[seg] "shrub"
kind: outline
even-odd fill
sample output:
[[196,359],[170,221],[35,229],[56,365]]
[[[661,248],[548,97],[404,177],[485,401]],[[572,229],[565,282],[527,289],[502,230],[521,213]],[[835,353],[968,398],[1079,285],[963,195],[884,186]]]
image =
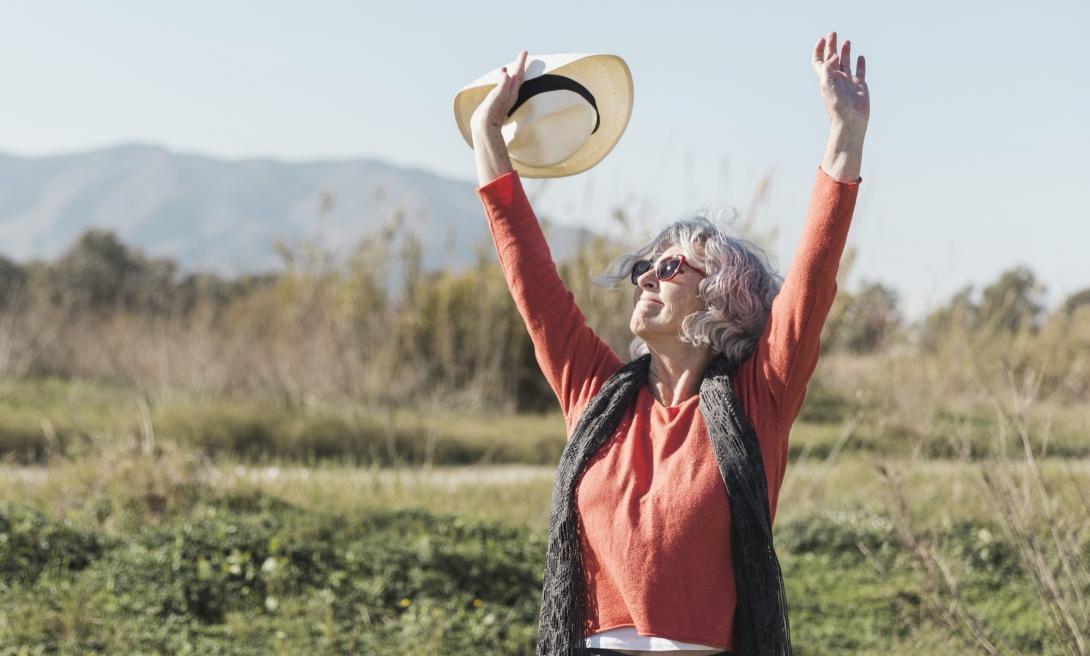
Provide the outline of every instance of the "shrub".
[[[418,510],[380,512],[353,519],[305,513],[254,491],[228,495],[172,523],[141,531],[123,543],[113,543],[96,534],[74,530],[30,510],[5,507],[0,515],[0,559],[6,583],[14,586],[6,602],[18,625],[0,621],[0,651],[13,644],[56,652],[64,645],[90,651],[194,653],[269,653],[276,643],[289,652],[324,644],[330,653],[380,653],[409,641],[432,654],[475,648],[495,653],[532,653],[544,550],[543,540],[525,530],[493,523],[434,516]],[[245,645],[234,638],[241,632],[249,636]]]
[[825,556],[833,560],[845,562],[862,562],[865,557],[864,549],[871,554],[890,555],[894,553],[893,523],[886,517],[856,508],[835,510],[826,510],[776,527],[776,546],[796,554],[815,554]]
[[0,509],[0,582],[7,584],[32,584],[48,569],[54,570],[59,576],[69,575],[85,568],[110,546],[111,541],[103,536],[61,523],[54,522],[38,511],[24,507],[1,504]]

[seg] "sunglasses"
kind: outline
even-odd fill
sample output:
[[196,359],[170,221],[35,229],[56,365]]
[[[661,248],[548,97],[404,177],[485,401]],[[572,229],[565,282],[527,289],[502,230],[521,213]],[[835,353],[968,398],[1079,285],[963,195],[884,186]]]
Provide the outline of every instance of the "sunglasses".
[[705,272],[687,262],[685,256],[680,254],[666,257],[660,260],[657,264],[653,264],[650,260],[644,259],[635,262],[630,275],[630,279],[633,285],[638,285],[638,279],[646,272],[654,267],[656,276],[659,281],[668,281],[679,273],[683,273],[682,266],[686,266],[702,275],[706,275]]

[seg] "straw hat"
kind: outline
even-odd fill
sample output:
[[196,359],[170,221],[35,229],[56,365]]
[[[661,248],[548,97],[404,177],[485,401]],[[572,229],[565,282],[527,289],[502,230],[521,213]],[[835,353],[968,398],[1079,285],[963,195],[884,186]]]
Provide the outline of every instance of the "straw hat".
[[[559,54],[527,56],[525,75],[515,105],[501,129],[515,170],[525,177],[564,177],[587,170],[603,159],[618,142],[628,123],[633,103],[633,84],[628,65],[619,56],[602,54]],[[472,147],[470,119],[474,111],[501,78],[498,67],[460,90],[454,100],[455,119],[465,141]]]

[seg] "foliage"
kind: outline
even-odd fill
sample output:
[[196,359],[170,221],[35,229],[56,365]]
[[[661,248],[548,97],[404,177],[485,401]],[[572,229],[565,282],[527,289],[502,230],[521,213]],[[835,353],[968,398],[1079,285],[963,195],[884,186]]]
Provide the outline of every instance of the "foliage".
[[18,264],[0,255],[0,310],[13,304],[17,295],[26,282],[26,273]]
[[[0,315],[0,374],[11,377],[49,376],[102,381],[136,387],[152,401],[179,396],[261,399],[291,408],[319,404],[537,411],[555,408],[555,397],[540,375],[528,336],[490,249],[482,246],[476,265],[459,271],[422,271],[422,245],[402,230],[402,217],[396,214],[384,229],[361,240],[347,260],[340,261],[311,244],[279,245],[284,267],[278,273],[225,280],[209,274],[181,275],[171,261],[146,257],[105,231],[88,231],[56,262],[20,265],[0,260],[0,286],[11,309]],[[1077,348],[1085,336],[1074,316],[1087,304],[1075,293],[1056,312],[1044,313],[1043,287],[1028,269],[1017,266],[977,293],[966,287],[917,326],[905,325],[896,291],[881,283],[864,281],[852,290],[842,285],[823,330],[823,354],[845,352],[862,356],[907,351],[939,364],[964,347],[998,355],[993,361],[1021,375],[1043,375],[1042,385],[1062,391],[1066,400],[1086,398],[1090,366]],[[557,268],[591,327],[622,357],[628,356],[630,297],[624,289],[599,289],[590,282],[621,250],[621,244],[589,234],[573,257],[558,264]],[[848,250],[841,273],[850,268],[854,251]]]
[[895,290],[881,283],[863,281],[856,293],[843,292],[839,294],[825,326],[822,341],[823,350],[842,349],[857,353],[869,353],[888,346],[895,337],[903,322],[899,307],[899,298]]
[[99,556],[111,542],[108,538],[64,523],[54,523],[41,513],[28,508],[6,504],[0,505],[0,585],[34,584],[47,568],[60,574],[82,570]]
[[[294,652],[320,643],[323,653],[387,653],[408,638],[445,654],[477,647],[504,653],[526,653],[532,643],[543,550],[541,540],[501,525],[432,516],[416,511],[378,513],[355,519],[310,516],[263,497],[228,497],[162,528],[143,531],[104,550],[99,540],[86,540],[66,550],[41,550],[39,559],[50,574],[39,579],[7,576],[9,621],[0,620],[0,648],[39,646],[52,651],[66,645],[97,652],[241,653]],[[0,516],[22,518],[0,524],[0,562],[7,563],[26,551],[26,511],[14,510]],[[64,534],[64,529],[36,521],[37,541]],[[241,621],[252,625],[249,644],[232,639]],[[32,621],[42,613],[62,622]],[[76,605],[79,617],[65,617]]]
[[1074,314],[1084,307],[1090,306],[1090,287],[1073,293],[1065,299],[1061,306],[1064,314],[1070,316]]
[[[410,510],[378,512],[352,517],[307,513],[259,493],[240,490],[211,500],[164,524],[114,538],[95,530],[77,529],[89,538],[68,541],[66,549],[44,552],[38,578],[5,577],[5,612],[0,620],[0,653],[17,653],[18,649],[91,653],[351,653],[398,654],[408,641],[427,653],[532,653],[536,631],[545,535],[525,529]],[[776,537],[792,610],[794,640],[800,654],[871,652],[901,644],[908,654],[921,639],[942,639],[921,608],[919,583],[893,538],[890,519],[854,508],[832,508],[814,517],[776,526]],[[1022,651],[1039,651],[1049,641],[1034,609],[1016,605],[1024,584],[1018,567],[1007,567],[1012,549],[993,525],[957,525],[936,534],[983,567],[966,580],[966,595],[984,608],[985,616],[1004,623],[1003,635]],[[12,544],[26,544],[27,535],[70,535],[72,528],[21,508],[5,507],[0,517],[0,562],[11,562]]]
[[1038,328],[1044,308],[1043,302],[1044,288],[1029,269],[1022,265],[1003,273],[997,281],[982,290],[977,317],[979,322],[997,332],[1015,333],[1021,330]]
[[1003,272],[997,280],[982,289],[977,300],[971,286],[964,288],[954,295],[946,305],[935,310],[924,321],[924,340],[932,346],[944,340],[946,332],[958,329],[969,330],[990,336],[1013,335],[1028,331],[1036,331],[1040,326],[1044,316],[1044,300],[1045,288],[1028,268],[1019,266]]
[[138,391],[91,382],[39,379],[0,384],[0,457],[13,462],[47,464],[58,459],[75,459],[152,436],[158,445],[178,445],[216,459],[227,458],[259,463],[274,459],[301,462],[335,462],[373,465],[509,463],[555,464],[564,445],[564,423],[559,413],[515,415],[492,412],[484,422],[480,413],[381,408],[289,407],[269,402],[182,398],[146,405]]

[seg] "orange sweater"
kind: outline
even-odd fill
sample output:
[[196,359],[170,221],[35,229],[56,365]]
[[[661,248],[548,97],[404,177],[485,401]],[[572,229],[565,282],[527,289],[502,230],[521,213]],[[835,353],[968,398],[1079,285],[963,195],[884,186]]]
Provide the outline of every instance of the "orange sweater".
[[[645,387],[618,426],[618,435],[589,462],[576,493],[584,571],[588,587],[587,635],[629,625],[641,633],[731,650],[735,592],[730,535],[730,504],[714,457],[696,393],[673,407],[661,406]],[[753,356],[739,368],[733,381],[734,389],[757,433],[765,468],[772,519],[786,467],[789,429],[799,411],[818,358],[820,332],[836,292],[836,275],[860,184],[835,181],[819,168],[800,243]],[[509,172],[478,189],[510,291],[527,326],[541,370],[559,399],[569,434],[589,400],[623,363],[590,328],[559,276],[544,237],[516,172]]]

